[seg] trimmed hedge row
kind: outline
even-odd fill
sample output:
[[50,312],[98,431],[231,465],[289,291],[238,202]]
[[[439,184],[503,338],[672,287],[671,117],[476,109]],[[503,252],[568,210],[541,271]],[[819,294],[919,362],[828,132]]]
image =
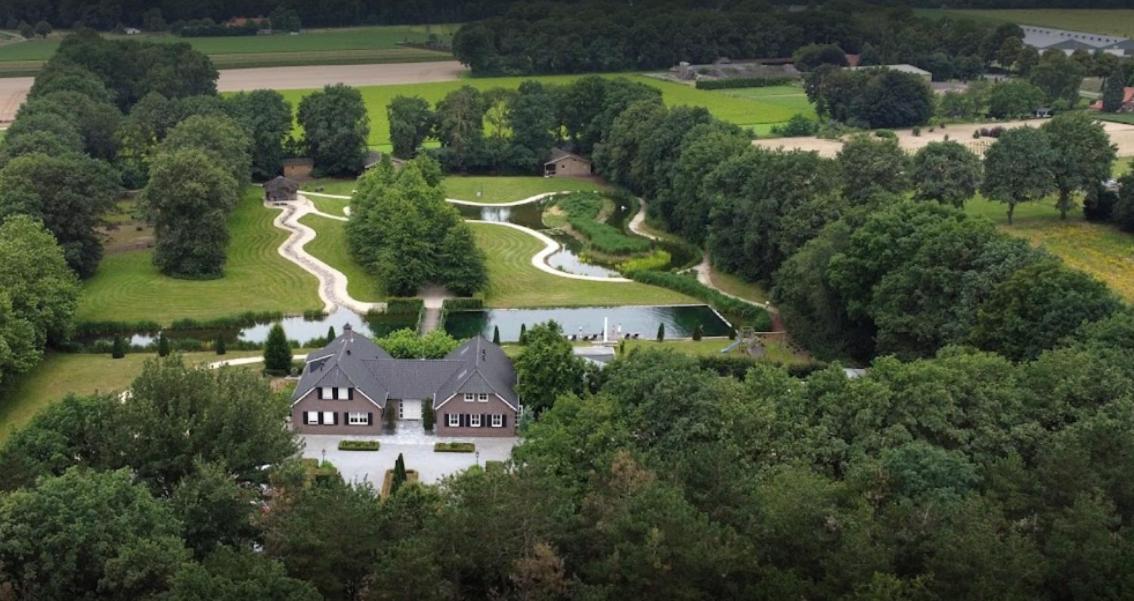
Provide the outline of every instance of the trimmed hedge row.
[[341,440],[338,445],[338,450],[347,451],[378,451],[380,447],[380,442],[375,440]]
[[769,331],[772,324],[770,315],[763,308],[732,298],[702,284],[692,277],[675,273],[647,270],[626,273],[629,278],[641,283],[668,288],[699,299],[719,310],[732,320],[752,327],[757,331]]
[[475,444],[467,442],[437,442],[434,446],[434,452],[441,452],[466,453],[471,453],[475,451]]
[[760,87],[767,87],[792,84],[796,79],[789,77],[756,77],[752,78],[734,78],[710,80],[697,80],[694,86],[698,89],[707,90]]
[[629,236],[607,223],[599,222],[595,218],[602,208],[602,198],[598,193],[581,192],[572,194],[556,202],[567,215],[567,220],[571,227],[586,238],[592,247],[603,253],[621,255],[649,251],[652,242],[643,238]]

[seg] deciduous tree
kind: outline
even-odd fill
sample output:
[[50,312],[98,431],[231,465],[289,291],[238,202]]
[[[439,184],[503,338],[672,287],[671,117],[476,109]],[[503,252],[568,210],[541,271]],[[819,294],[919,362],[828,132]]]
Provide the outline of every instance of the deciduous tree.
[[304,131],[304,142],[308,153],[315,162],[316,171],[321,175],[332,176],[357,175],[364,169],[367,151],[367,140],[370,129],[366,107],[358,90],[341,84],[325,86],[323,90],[305,96],[298,106],[297,118]]
[[535,326],[526,332],[526,346],[516,361],[517,382],[516,390],[526,408],[537,413],[552,407],[557,397],[563,394],[581,392],[583,383],[581,360],[573,354],[570,342],[564,336],[561,328],[554,320]]
[[1007,130],[986,151],[984,162],[985,177],[980,189],[983,195],[993,200],[1007,204],[1008,223],[1011,223],[1016,204],[1038,200],[1056,190],[1054,163],[1057,156],[1052,148],[1048,137],[1042,130],[1024,127]]
[[1096,193],[1111,175],[1112,166],[1117,156],[1116,148],[1102,126],[1085,113],[1060,113],[1041,127],[1048,136],[1054,156],[1052,167],[1055,183],[1059,196],[1056,207],[1060,212],[1061,218],[1065,219],[1072,206],[1072,196],[1076,193]]
[[980,185],[982,174],[982,166],[978,156],[959,143],[951,141],[930,143],[915,154],[912,162],[911,177],[913,183],[915,199],[930,200],[960,208],[976,193]]

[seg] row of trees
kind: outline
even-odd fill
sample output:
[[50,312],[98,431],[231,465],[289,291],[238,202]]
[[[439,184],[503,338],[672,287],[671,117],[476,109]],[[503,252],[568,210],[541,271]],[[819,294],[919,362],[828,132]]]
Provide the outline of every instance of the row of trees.
[[484,0],[474,3],[450,0],[345,0],[321,6],[278,0],[242,0],[223,2],[171,2],[160,0],[45,0],[33,2],[18,0],[4,0],[0,5],[0,17],[14,24],[21,20],[33,23],[43,20],[62,28],[71,28],[79,24],[108,32],[123,24],[138,27],[148,31],[163,31],[167,22],[210,20],[223,22],[235,17],[252,17],[274,15],[280,8],[293,10],[305,25],[321,27],[383,24],[460,23],[500,13],[513,0]]
[[[418,97],[396,96],[387,108],[394,154],[407,159],[416,155],[427,138],[440,141],[440,148],[428,152],[448,171],[509,171],[521,173],[533,173],[545,162],[558,139],[556,133],[560,127],[559,112],[565,99],[560,88],[545,86],[537,81],[523,81],[517,90],[497,88],[483,92],[471,86],[464,86],[448,94],[431,109],[426,101]],[[485,122],[491,130],[485,135]]]
[[[288,404],[248,372],[188,370],[175,357],[147,365],[125,404],[112,397],[71,398],[47,408],[0,450],[0,581],[20,598],[61,598],[341,600],[566,599],[1017,599],[1126,598],[1134,585],[1127,575],[1134,539],[1127,525],[1134,515],[1129,474],[1134,453],[1134,373],[1127,358],[1134,349],[1134,315],[1125,310],[1077,330],[1059,347],[1017,364],[992,354],[953,347],[912,363],[880,358],[865,377],[849,380],[837,365],[800,380],[771,365],[756,364],[740,379],[701,368],[696,359],[665,351],[639,351],[613,362],[583,389],[567,381],[526,431],[509,467],[467,470],[433,487],[406,482],[384,500],[367,483],[345,484],[330,467],[291,462],[297,441],[279,426]],[[553,326],[537,326],[534,344],[553,354],[562,343]],[[895,207],[896,212],[949,213],[925,203]]]
[[360,178],[351,202],[351,215],[346,227],[348,246],[355,259],[381,281],[386,294],[396,296],[412,296],[426,283],[439,283],[458,295],[471,295],[488,285],[484,254],[477,246],[470,226],[462,220],[457,209],[445,201],[439,164],[426,157],[419,157],[397,170],[387,158]]
[[707,64],[721,57],[744,58],[790,57],[797,49],[812,44],[836,44],[849,53],[863,53],[876,64],[911,63],[936,54],[950,61],[959,56],[980,69],[991,62],[1004,37],[1023,33],[1016,30],[999,31],[987,24],[965,19],[931,19],[918,17],[907,8],[878,8],[855,2],[832,2],[800,12],[777,9],[761,3],[722,3],[708,7],[702,3],[671,3],[649,2],[613,5],[601,2],[574,3],[516,3],[505,15],[464,25],[453,38],[453,53],[477,74],[514,74],[613,71],[668,68],[682,61]]

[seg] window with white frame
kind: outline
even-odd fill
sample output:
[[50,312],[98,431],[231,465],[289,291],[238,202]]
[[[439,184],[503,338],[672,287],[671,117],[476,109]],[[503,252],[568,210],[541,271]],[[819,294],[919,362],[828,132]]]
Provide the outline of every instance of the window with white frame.
[[475,399],[475,394],[473,393],[464,393],[463,400],[466,402],[473,402]]
[[320,416],[319,412],[313,411],[305,412],[305,423],[309,425],[318,425],[320,422],[319,416]]
[[488,400],[488,396],[490,396],[486,393],[478,393],[478,401],[481,402],[487,402]]
[[330,411],[322,412],[322,425],[333,425],[335,422],[334,412]]
[[477,428],[481,427],[481,414],[472,414],[470,417],[470,426],[473,427],[477,427]]
[[499,428],[503,427],[503,414],[493,414],[491,419],[492,419],[491,425],[495,428]]
[[326,387],[320,387],[320,393],[319,398],[322,400],[333,400],[334,396],[334,388]]
[[345,387],[340,387],[337,389],[338,395],[338,400],[349,400],[350,395],[349,392],[349,388]]
[[448,427],[459,427],[460,423],[460,419],[459,414],[449,413],[451,414],[447,414],[447,423]]
[[349,425],[368,425],[368,417],[366,413],[360,412],[352,412],[348,414],[348,421]]

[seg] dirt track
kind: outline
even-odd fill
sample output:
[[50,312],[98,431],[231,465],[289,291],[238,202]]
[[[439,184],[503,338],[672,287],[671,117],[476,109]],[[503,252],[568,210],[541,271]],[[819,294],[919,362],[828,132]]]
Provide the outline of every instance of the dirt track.
[[[927,127],[921,128],[920,136],[914,136],[911,129],[895,130],[901,147],[909,152],[915,152],[931,142],[949,139],[965,145],[975,152],[982,154],[992,142],[992,138],[973,139],[972,135],[975,130],[982,128],[1002,127],[1009,128],[1024,126],[1038,127],[1045,121],[1041,119],[975,124],[949,125],[945,128],[936,128],[934,132],[929,132]],[[821,156],[834,157],[842,147],[843,140],[824,139],[813,137],[756,140],[752,144],[767,148],[782,148],[789,150],[817,151]],[[1103,124],[1120,157],[1134,156],[1134,125],[1110,122],[1104,122]]]
[[[261,89],[292,89],[315,88],[328,84],[343,83],[354,86],[416,83],[455,80],[466,70],[459,62],[453,61],[438,62],[400,63],[368,65],[300,66],[221,70],[217,88],[222,92]],[[30,77],[0,78],[0,126],[10,123],[29,92],[34,80]]]

